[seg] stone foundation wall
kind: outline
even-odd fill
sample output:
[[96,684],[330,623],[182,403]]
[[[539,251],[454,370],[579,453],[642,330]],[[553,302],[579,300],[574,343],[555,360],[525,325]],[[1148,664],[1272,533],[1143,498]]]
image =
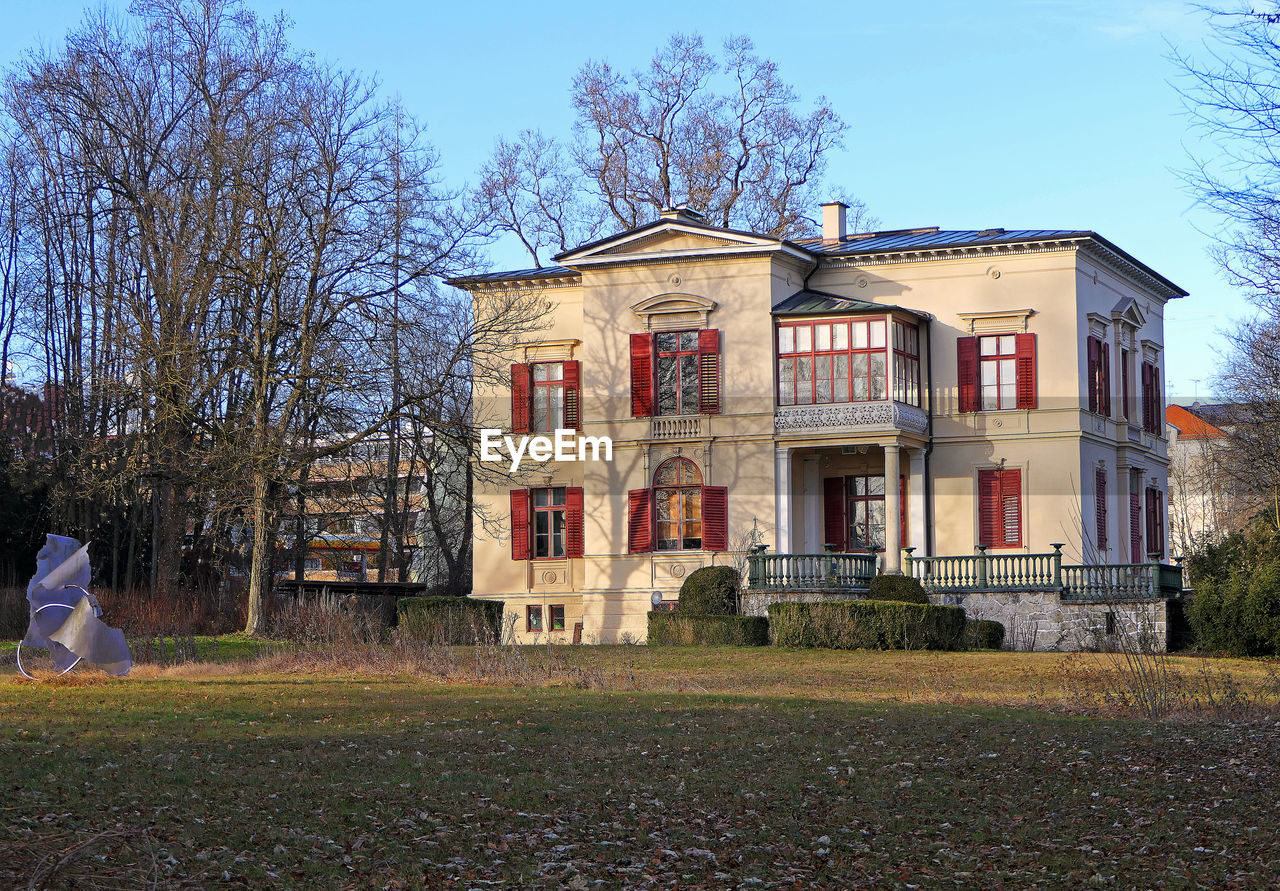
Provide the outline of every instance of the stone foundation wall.
[[1063,602],[1057,592],[989,592],[977,593],[931,595],[931,601],[938,604],[963,607],[968,618],[999,621],[1006,629],[1005,646],[1011,649],[1045,651],[1110,650],[1119,648],[1119,634],[1144,635],[1153,650],[1164,652],[1167,648],[1168,607],[1165,601],[1150,601],[1103,603]]
[[[1148,601],[1105,603],[1063,602],[1057,592],[985,592],[975,593],[930,595],[934,604],[963,607],[969,619],[998,621],[1006,628],[1005,645],[1009,649],[1047,651],[1115,650],[1120,646],[1119,634],[1146,635],[1153,650],[1162,652],[1167,649],[1168,606],[1165,601]],[[866,595],[843,592],[816,591],[791,593],[743,593],[742,612],[746,615],[767,617],[769,605],[774,603],[864,599]]]

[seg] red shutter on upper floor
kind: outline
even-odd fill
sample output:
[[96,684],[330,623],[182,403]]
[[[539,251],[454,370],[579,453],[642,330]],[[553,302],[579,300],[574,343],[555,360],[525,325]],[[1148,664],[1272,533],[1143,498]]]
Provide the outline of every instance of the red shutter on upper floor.
[[630,368],[632,417],[649,417],[653,415],[653,336],[648,333],[630,335]]
[[702,492],[703,550],[722,551],[728,550],[727,499],[727,487],[704,486]]
[[564,427],[573,430],[579,430],[581,426],[580,400],[581,378],[580,360],[570,360],[563,363],[564,398]]
[[530,559],[530,551],[529,532],[530,528],[529,507],[529,491],[524,489],[510,491],[511,521],[512,557],[515,560],[525,560]]
[[719,331],[715,329],[705,329],[698,332],[699,365],[699,412],[705,414],[720,413],[720,344]]
[[1036,358],[1036,334],[1025,333],[1016,335],[1015,341],[1017,388],[1017,409],[1035,409],[1037,405]]
[[963,413],[978,411],[978,340],[975,336],[957,338],[958,373],[958,410]]
[[530,429],[530,421],[532,404],[531,383],[531,366],[527,364],[512,364],[511,369],[511,427],[513,433],[528,433]]
[[1144,563],[1142,552],[1141,501],[1136,488],[1130,494],[1129,498],[1130,518],[1130,533],[1131,563]]
[[572,558],[582,558],[584,551],[584,502],[583,489],[579,487],[566,487],[565,494],[566,513],[565,520],[565,538],[566,556]]
[[1097,337],[1089,336],[1087,340],[1087,374],[1088,396],[1088,410],[1095,413],[1099,411],[1099,387],[1101,374],[1100,366],[1101,343]]
[[846,535],[847,525],[845,517],[846,498],[845,493],[845,485],[843,477],[831,477],[823,479],[823,492],[824,544],[834,546],[835,550],[843,552],[847,549]]
[[651,489],[631,490],[628,497],[628,553],[648,553],[652,548],[652,532]]
[[1109,343],[1103,342],[1101,350],[1101,411],[1106,417],[1111,417],[1112,409],[1110,374],[1111,363]]
[[1106,472],[1102,469],[1097,469],[1095,475],[1095,505],[1096,527],[1096,546],[1099,559],[1104,556],[1108,546],[1107,533],[1107,499]]
[[1143,429],[1148,432],[1153,432],[1155,423],[1154,382],[1154,367],[1151,363],[1142,362],[1142,385],[1143,389],[1142,398],[1143,420]]

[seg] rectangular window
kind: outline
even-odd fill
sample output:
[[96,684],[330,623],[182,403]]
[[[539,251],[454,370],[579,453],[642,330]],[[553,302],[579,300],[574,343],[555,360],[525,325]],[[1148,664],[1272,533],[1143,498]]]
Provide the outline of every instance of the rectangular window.
[[533,363],[532,368],[532,401],[531,432],[550,432],[565,426],[565,402],[564,363]]
[[677,332],[660,332],[656,334],[656,370],[657,414],[665,416],[699,414],[700,391],[698,331],[681,331]]
[[1015,335],[982,336],[978,338],[979,356],[980,403],[982,411],[1012,409],[1017,407],[1017,380]]
[[847,541],[850,550],[884,550],[886,540],[885,517],[885,483],[883,475],[861,475],[846,477],[846,492],[849,528]]
[[542,558],[561,558],[566,556],[565,543],[566,515],[566,490],[562,488],[541,488],[531,490],[533,505],[532,517],[533,527],[533,557],[537,559]]
[[564,605],[553,605],[548,606],[549,616],[549,630],[554,631],[562,631],[566,629],[565,614],[565,609]]
[[883,317],[869,320],[807,322],[782,324],[777,330],[779,405],[844,403],[851,402],[880,401],[888,398],[888,367],[886,355],[886,323]]
[[526,632],[539,632],[543,631],[543,614],[541,605],[535,606],[531,605],[526,607]]
[[979,497],[979,544],[992,548],[1022,547],[1021,469],[992,469],[980,470],[978,475]]
[[916,406],[920,406],[919,389],[919,336],[917,327],[894,319],[893,326],[894,352],[894,390],[893,397],[896,402]]

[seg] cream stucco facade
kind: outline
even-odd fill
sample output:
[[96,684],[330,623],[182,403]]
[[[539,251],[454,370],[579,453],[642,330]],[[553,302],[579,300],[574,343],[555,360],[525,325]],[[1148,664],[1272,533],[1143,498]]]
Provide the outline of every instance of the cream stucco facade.
[[[613,439],[612,461],[530,463],[506,479],[489,474],[476,488],[474,596],[503,599],[522,640],[643,641],[652,597],[673,601],[687,573],[700,566],[739,563],[753,541],[779,553],[821,553],[824,547],[878,549],[882,571],[900,571],[904,547],[916,555],[971,555],[980,544],[1010,552],[1042,553],[1058,542],[1070,561],[1124,563],[1164,541],[1151,527],[1149,491],[1168,492],[1165,433],[1143,431],[1144,391],[1164,381],[1163,319],[1166,302],[1186,293],[1092,232],[917,231],[845,235],[842,208],[828,205],[823,238],[797,242],[714,228],[684,211],[562,255],[556,267],[457,280],[479,303],[511,288],[538,292],[552,307],[545,323],[508,357],[518,368],[574,367],[579,432]],[[1092,338],[1107,345],[1109,404],[1090,407]],[[655,474],[675,457],[691,461],[703,489],[662,488]],[[679,491],[702,494],[696,524],[663,526]],[[652,380],[652,417],[636,410],[637,374]],[[696,360],[676,354],[702,331],[718,332]],[[505,407],[513,393],[480,386],[480,402]],[[581,498],[557,519],[534,501]],[[581,523],[567,547],[555,542],[555,525]],[[1142,540],[1133,542],[1133,494],[1140,491]],[[520,400],[543,398],[538,382],[514,385]],[[678,366],[688,389],[675,396],[665,375]],[[688,369],[700,368],[703,401],[696,407]],[[650,366],[634,344],[648,342]],[[683,331],[689,337],[641,337]],[[831,367],[835,392],[821,375]]]

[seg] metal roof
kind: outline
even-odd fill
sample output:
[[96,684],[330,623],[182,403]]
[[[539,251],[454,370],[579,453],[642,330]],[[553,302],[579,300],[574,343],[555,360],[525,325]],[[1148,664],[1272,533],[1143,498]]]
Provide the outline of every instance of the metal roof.
[[578,271],[561,266],[548,266],[521,270],[504,271],[457,277],[446,280],[450,284],[464,284],[545,278],[554,278],[579,275]]
[[813,252],[832,255],[854,255],[891,251],[1028,242],[1051,239],[1094,237],[1094,233],[1082,230],[1007,230],[999,228],[980,230],[943,230],[937,227],[926,227],[914,229],[890,231],[848,236],[841,242],[826,242],[819,238],[797,240],[798,244]]
[[824,292],[809,290],[801,290],[772,306],[772,315],[806,315],[847,313],[851,314],[901,312],[919,318],[929,318],[929,314],[896,306],[871,302]]

